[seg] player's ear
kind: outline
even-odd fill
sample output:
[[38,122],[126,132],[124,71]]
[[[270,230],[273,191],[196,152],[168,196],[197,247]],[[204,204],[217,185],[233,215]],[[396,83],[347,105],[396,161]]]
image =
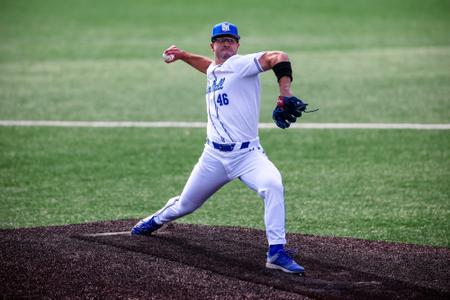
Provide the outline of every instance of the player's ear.
[[210,45],[212,51],[214,52],[214,44],[212,41]]

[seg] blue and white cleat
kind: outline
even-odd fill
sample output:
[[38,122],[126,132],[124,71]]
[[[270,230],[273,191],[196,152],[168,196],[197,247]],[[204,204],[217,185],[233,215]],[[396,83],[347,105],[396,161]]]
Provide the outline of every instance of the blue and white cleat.
[[132,228],[131,233],[133,235],[143,235],[147,236],[151,235],[151,233],[157,230],[163,226],[162,224],[158,224],[155,220],[155,216],[152,215],[140,221]]
[[266,265],[267,268],[280,270],[287,273],[294,273],[303,276],[305,272],[305,269],[294,261],[286,252],[284,249],[280,249],[280,250],[270,257],[268,252],[267,256],[267,260]]

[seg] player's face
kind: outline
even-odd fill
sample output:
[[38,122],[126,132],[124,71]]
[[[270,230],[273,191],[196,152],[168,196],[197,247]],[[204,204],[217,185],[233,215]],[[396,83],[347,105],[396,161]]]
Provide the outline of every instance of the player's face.
[[211,47],[214,53],[217,60],[221,63],[222,63],[232,56],[236,54],[239,47],[239,42],[235,39],[231,37],[219,37],[211,43]]

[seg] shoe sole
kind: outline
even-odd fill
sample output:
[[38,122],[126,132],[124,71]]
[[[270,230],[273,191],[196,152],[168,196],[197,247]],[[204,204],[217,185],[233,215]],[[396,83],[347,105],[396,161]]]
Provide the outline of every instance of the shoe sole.
[[267,262],[266,264],[266,268],[280,270],[287,273],[295,274],[304,275],[304,272],[300,271],[292,271],[288,269],[284,268],[281,266]]

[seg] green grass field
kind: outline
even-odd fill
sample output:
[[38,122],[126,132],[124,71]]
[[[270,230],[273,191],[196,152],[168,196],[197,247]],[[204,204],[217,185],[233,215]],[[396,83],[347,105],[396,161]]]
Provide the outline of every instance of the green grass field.
[[[211,55],[208,42],[211,25],[226,20],[237,23],[242,37],[240,53],[277,49],[288,52],[294,67],[294,92],[321,110],[303,118],[304,122],[450,123],[450,1],[389,0],[371,1],[356,0],[254,1],[217,1],[105,1],[0,0],[0,120],[206,121],[203,94],[204,76],[181,63],[166,65],[161,60],[161,52],[171,44],[205,55]],[[275,130],[261,130],[260,136],[266,151],[283,174],[286,189],[287,229],[291,232],[343,236],[444,246],[450,247],[450,131],[378,130]],[[161,207],[168,198],[180,192],[202,149],[205,133],[203,129],[126,129],[1,127],[0,132],[0,227],[8,228],[142,217]],[[198,211],[179,222],[245,226],[263,229],[261,200],[241,183],[233,182],[220,191]],[[261,76],[263,87],[261,122],[269,122],[278,90],[274,75],[270,72]]]

